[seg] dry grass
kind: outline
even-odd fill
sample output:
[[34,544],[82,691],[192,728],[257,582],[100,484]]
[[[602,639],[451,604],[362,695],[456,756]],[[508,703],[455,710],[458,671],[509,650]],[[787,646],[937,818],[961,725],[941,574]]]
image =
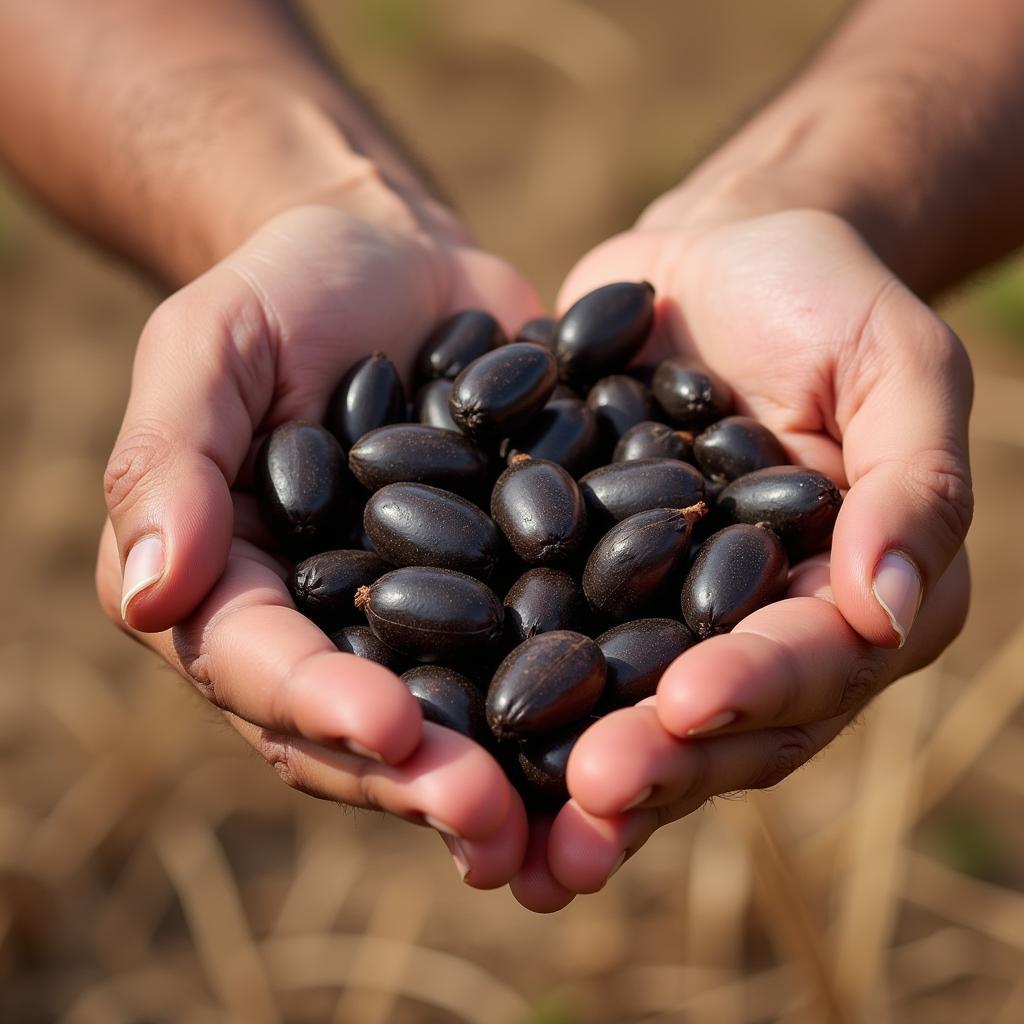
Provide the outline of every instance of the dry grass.
[[[369,1024],[622,1024],[626,1022],[999,1022],[1024,1020],[1024,623],[1021,583],[1024,553],[1016,511],[1024,497],[1024,354],[980,327],[969,295],[947,311],[970,345],[980,371],[974,440],[979,512],[971,542],[977,593],[968,627],[939,664],[900,683],[822,758],[771,793],[719,802],[658,835],[605,890],[548,919],[525,914],[506,894],[465,891],[436,837],[383,818],[343,813],[285,790],[169,673],[111,631],[93,605],[89,572],[101,505],[97,482],[127,386],[128,353],[154,296],[116,269],[98,261],[7,193],[0,196],[0,302],[9,336],[0,410],[0,453],[8,492],[0,516],[5,585],[0,596],[0,1014],[4,1023]],[[622,225],[706,143],[801,56],[841,3],[641,4],[407,2],[315,6],[360,78],[379,81],[383,100],[488,240],[526,265],[549,296],[576,254]]]

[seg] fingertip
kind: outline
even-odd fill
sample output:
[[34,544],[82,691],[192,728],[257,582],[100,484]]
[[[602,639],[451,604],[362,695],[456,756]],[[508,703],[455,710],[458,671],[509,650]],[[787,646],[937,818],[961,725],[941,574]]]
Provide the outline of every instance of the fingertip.
[[509,883],[510,892],[522,906],[535,913],[548,914],[557,912],[569,904],[576,895],[563,886],[553,877],[548,864],[548,845],[552,819],[545,817],[535,817],[529,820],[529,831],[524,858],[519,870]]

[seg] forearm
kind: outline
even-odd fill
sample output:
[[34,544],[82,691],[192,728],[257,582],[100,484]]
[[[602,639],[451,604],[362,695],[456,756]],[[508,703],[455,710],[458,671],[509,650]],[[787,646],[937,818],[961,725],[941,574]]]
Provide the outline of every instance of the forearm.
[[431,206],[426,183],[394,141],[322,57],[285,0],[91,0],[83,4],[44,0],[12,2],[0,6],[0,35],[5,41],[6,59],[0,63],[0,153],[34,192],[79,227],[172,281],[186,281],[236,246],[272,214],[298,202],[322,198],[403,219],[407,204]]
[[684,217],[691,222],[794,207],[821,208],[852,221],[885,261],[919,292],[931,295],[1024,242],[1024,205],[1020,186],[1024,147],[1024,6],[1016,0],[976,0],[972,4],[921,0],[867,0],[858,7],[803,75],[674,191],[653,206],[642,220],[651,225]]

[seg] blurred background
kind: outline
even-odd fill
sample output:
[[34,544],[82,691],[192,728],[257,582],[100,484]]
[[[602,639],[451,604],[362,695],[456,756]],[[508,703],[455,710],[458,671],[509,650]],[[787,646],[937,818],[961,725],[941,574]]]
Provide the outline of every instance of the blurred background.
[[[627,1024],[631,1022],[1016,1022],[1024,1020],[1024,545],[1024,266],[1010,262],[950,297],[941,308],[971,349],[979,383],[972,444],[979,506],[970,539],[976,590],[968,627],[939,664],[893,688],[814,764],[770,793],[720,801],[657,835],[599,895],[581,898],[552,918],[529,915],[506,894],[463,889],[436,835],[365,813],[354,814],[289,792],[175,676],[108,626],[94,602],[91,573],[103,508],[100,475],[123,409],[134,342],[159,293],[131,273],[88,250],[7,183],[0,186],[0,304],[4,365],[0,378],[0,546],[0,1020],[14,1024],[147,1024],[153,1022],[276,1024]],[[318,0],[307,7],[327,41],[427,164],[485,242],[523,267],[550,300],[574,259],[634,216],[799,66],[846,5],[838,0],[647,0],[643,3],[469,0]]]

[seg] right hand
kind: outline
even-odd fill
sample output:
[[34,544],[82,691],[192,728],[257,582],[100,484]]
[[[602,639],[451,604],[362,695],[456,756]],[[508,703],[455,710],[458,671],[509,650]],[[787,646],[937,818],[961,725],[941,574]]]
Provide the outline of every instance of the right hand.
[[322,421],[332,389],[350,364],[370,351],[382,351],[408,371],[418,344],[439,320],[473,305],[491,310],[509,331],[542,309],[528,283],[508,265],[468,244],[436,211],[414,223],[404,213],[381,227],[328,204],[296,207],[273,218],[240,248],[164,302],[149,320],[137,348],[129,404],[105,477],[109,517],[102,538],[97,569],[97,590],[107,616],[185,675],[292,787],[319,797],[388,811],[407,820],[440,828],[469,884],[483,888],[505,884],[520,866],[526,842],[526,813],[497,764],[483,749],[458,734],[423,721],[418,704],[391,671],[337,650],[322,631],[296,611],[246,485],[258,436],[287,419]]

